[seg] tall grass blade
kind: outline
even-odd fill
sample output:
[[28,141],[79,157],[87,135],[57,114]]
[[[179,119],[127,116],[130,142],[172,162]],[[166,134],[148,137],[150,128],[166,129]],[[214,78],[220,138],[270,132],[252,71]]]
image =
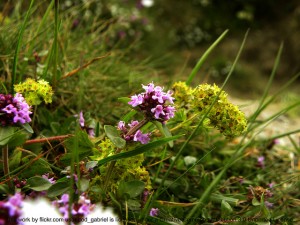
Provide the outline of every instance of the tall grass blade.
[[12,94],[14,94],[14,89],[13,91],[14,84],[21,81],[22,80],[22,76],[21,74],[18,80],[17,77],[17,71],[18,57],[21,45],[24,32],[26,25],[31,11],[32,5],[33,7],[34,0],[31,0],[29,7],[27,11],[22,25],[18,36],[17,45],[15,51],[13,63],[12,74],[11,91]]
[[[39,34],[41,30],[41,28],[44,28],[45,27],[46,19],[48,18],[49,14],[50,13],[52,8],[53,8],[54,2],[54,0],[52,0],[43,16],[41,22],[39,24],[38,28],[36,29],[34,37],[37,37]],[[31,46],[30,44],[29,51],[27,52],[31,53],[34,47],[34,44],[32,44]]]
[[[258,107],[256,111],[253,115],[249,120],[250,123],[254,121],[261,112],[265,109],[267,105],[264,105],[264,101],[265,101],[268,94],[275,75],[279,64],[281,55],[282,53],[283,47],[283,43],[281,43],[281,44],[278,51],[273,68],[269,79],[263,94],[260,100],[259,106]],[[268,103],[270,103],[269,101]]]
[[193,69],[188,78],[186,82],[187,85],[190,85],[193,79],[209,55],[213,50],[221,41],[226,35],[228,32],[228,30],[225,30],[220,36],[206,51],[199,60],[196,65]]
[[54,6],[55,10],[55,17],[54,30],[54,34],[53,51],[54,56],[53,67],[53,77],[52,84],[55,88],[58,80],[59,79],[57,71],[58,61],[58,35],[59,23],[58,18],[59,20],[59,0],[55,0]]
[[[199,209],[200,208],[202,207],[206,199],[207,199],[214,188],[218,183],[223,175],[227,169],[226,165],[225,167],[217,176],[210,185],[205,191],[199,200],[199,202],[193,208],[190,212],[187,217],[187,220],[184,222],[191,222],[191,220],[193,216],[197,217],[200,212]],[[223,84],[220,92],[222,91],[230,77],[240,57],[241,53],[243,49],[248,35],[248,31],[247,31],[244,38],[240,48],[232,66]],[[184,148],[191,139],[192,136],[203,122],[204,119],[202,119],[202,120],[191,135],[183,145],[182,148]],[[183,149],[180,149],[179,153],[181,153]],[[194,224],[194,222],[190,223],[187,224]],[[170,165],[169,169],[171,169],[171,166],[173,165]],[[209,110],[211,110],[213,103],[212,105]],[[165,174],[168,174],[168,170],[167,173]],[[216,97],[215,101],[217,99]],[[174,159],[173,163],[175,161]]]

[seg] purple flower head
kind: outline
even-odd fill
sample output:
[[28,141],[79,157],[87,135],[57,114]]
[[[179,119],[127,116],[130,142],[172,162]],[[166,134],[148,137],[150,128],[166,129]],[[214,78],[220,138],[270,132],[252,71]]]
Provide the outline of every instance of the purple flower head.
[[81,129],[86,131],[90,137],[95,137],[95,135],[94,128],[92,127],[87,126],[89,125],[85,125],[85,120],[83,114],[83,113],[81,110],[80,113],[75,115],[75,117],[79,117],[78,121],[81,128]]
[[118,34],[119,38],[122,39],[126,37],[126,32],[124,31],[119,31]]
[[129,123],[128,125],[130,128],[134,127],[140,123],[136,120],[135,121],[131,121],[130,125]]
[[12,95],[6,95],[0,94],[0,123],[2,126],[11,125],[19,123],[24,124],[30,122],[31,122],[30,114],[32,114],[31,110],[30,112],[30,107],[26,102],[24,98],[21,94],[17,93],[16,93],[15,97],[12,97]]
[[271,203],[267,201],[264,202],[266,207],[270,209],[274,207],[274,203]]
[[157,119],[159,119],[161,114],[163,117],[165,114],[163,110],[164,109],[162,105],[157,105],[156,107],[151,109],[151,112],[154,113],[154,117]]
[[280,144],[280,139],[274,139],[273,142],[275,144]]
[[263,156],[261,156],[257,158],[257,167],[264,168],[265,166],[265,157]]
[[153,119],[157,120],[161,122],[165,122],[170,119],[174,117],[175,108],[170,105],[174,104],[173,99],[172,95],[172,91],[164,92],[162,87],[158,86],[154,86],[153,82],[146,85],[142,85],[142,87],[146,91],[137,95],[132,95],[131,100],[128,104],[132,105],[134,107],[138,106],[140,110],[144,113],[149,120],[153,120]]
[[[87,199],[84,195],[80,195],[79,198],[78,202],[74,202],[72,205],[71,216],[74,223],[80,222],[81,220],[87,216],[91,212],[94,207],[94,206],[89,199]],[[69,219],[69,195],[67,194],[63,194],[65,195],[62,195],[60,200],[53,201],[53,205],[54,205],[59,208],[60,213],[62,214],[64,219]]]
[[69,200],[69,195],[68,194],[64,194],[62,195],[60,200],[57,200],[57,204],[58,203],[68,204]]
[[147,134],[143,134],[139,129],[135,134],[133,139],[134,141],[138,141],[142,144],[147,144],[150,140],[150,134],[146,133]]
[[124,129],[126,133],[126,125],[124,121],[119,121],[118,125],[117,126],[118,129],[122,131],[124,131]]
[[95,133],[94,128],[87,128],[87,132],[90,137],[95,137]]
[[134,107],[135,107],[142,104],[144,99],[143,98],[143,97],[140,93],[139,95],[135,95],[131,96],[131,101],[127,103],[133,106]]
[[6,202],[4,201],[0,201],[0,224],[15,225],[20,225],[24,224],[20,221],[20,217],[22,214],[21,208],[22,206],[22,197],[20,193],[16,193],[15,195],[10,197]]
[[46,179],[52,184],[56,183],[56,181],[54,177],[50,178],[49,177],[49,173],[47,173],[41,176],[45,179]]
[[157,208],[151,208],[149,215],[153,217],[158,216],[159,212],[159,209]]
[[121,136],[127,141],[132,141],[139,142],[142,144],[147,144],[150,140],[150,133],[143,134],[140,130],[138,130],[129,135],[127,134],[134,129],[134,127],[139,125],[139,121],[134,120],[136,121],[130,121],[132,122],[126,125],[124,121],[119,121],[117,128],[121,131]]
[[265,195],[268,199],[269,198],[273,196],[273,194],[270,190],[266,190]]
[[275,183],[274,182],[271,182],[271,184],[270,182],[268,186],[270,186],[268,187],[272,189],[274,187]]
[[15,187],[20,189],[24,187],[25,185],[26,187],[26,183],[27,183],[25,179],[19,180],[16,176],[14,179],[13,177],[13,182],[15,186]]
[[154,82],[150,83],[147,85],[142,85],[143,88],[146,92],[146,94],[149,94],[153,92],[155,87],[153,83]]
[[85,120],[83,116],[83,112],[81,111],[79,114],[79,123],[82,128],[83,128],[85,124]]

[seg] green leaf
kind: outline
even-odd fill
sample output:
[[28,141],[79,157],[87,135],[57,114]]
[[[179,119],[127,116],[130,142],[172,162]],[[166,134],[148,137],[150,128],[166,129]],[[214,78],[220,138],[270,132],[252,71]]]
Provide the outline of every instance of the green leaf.
[[124,148],[126,144],[126,141],[122,138],[121,138],[119,133],[117,129],[114,127],[110,125],[105,125],[104,128],[105,132],[107,136],[112,142],[116,147],[120,148]]
[[119,100],[118,101],[123,103],[128,104],[128,103],[131,99],[128,97],[121,97],[117,99]]
[[255,206],[259,206],[261,203],[255,198],[253,198],[252,201],[252,205]]
[[[48,162],[42,159],[38,159],[33,163],[25,170],[22,172],[22,176],[25,178],[34,177],[32,176],[38,175],[42,175],[46,173],[52,172],[51,168],[50,167]],[[30,160],[26,157],[22,158],[22,160],[24,164],[28,162]]]
[[87,133],[84,131],[79,130],[81,131],[77,132],[76,133],[73,137],[68,138],[65,143],[65,145],[69,153],[72,154],[72,153],[74,149],[74,143],[77,142],[78,142],[78,154],[81,155],[92,154],[92,150],[94,146],[94,145],[90,140]]
[[[160,131],[163,135],[164,134],[165,137],[172,137],[172,135],[168,128],[165,124],[161,124],[163,123],[157,121],[153,121],[153,122]],[[168,142],[169,146],[172,148],[174,145],[173,139],[172,141]]]
[[34,133],[34,132],[31,126],[27,123],[23,124],[20,125],[26,130],[26,131],[30,133]]
[[21,146],[24,142],[25,144],[26,138],[27,140],[27,135],[23,132],[16,132],[12,137],[7,144],[8,144],[10,148],[15,148],[13,147]]
[[229,215],[233,212],[233,210],[229,203],[224,200],[222,200],[221,205],[221,212],[223,217],[225,217]]
[[88,161],[86,164],[86,169],[88,170],[93,168],[97,166],[98,161]]
[[52,185],[53,184],[46,179],[42,177],[36,176],[34,177],[32,177],[27,180],[27,184],[28,184],[30,189],[37,191],[41,191],[48,190]]
[[255,224],[260,225],[270,225],[270,221],[266,222],[255,222]]
[[15,128],[10,126],[6,127],[0,127],[0,146],[2,146],[6,145],[13,136],[15,132]]
[[89,179],[83,178],[81,178],[80,181],[80,191],[83,192],[87,191],[89,187],[90,181],[89,183]]
[[141,206],[140,200],[130,199],[127,201],[128,208],[133,211],[137,211],[140,210]]
[[8,185],[7,184],[3,184],[1,185],[0,186],[0,193],[3,194],[8,194],[10,192],[9,189]]
[[9,161],[9,165],[10,169],[14,169],[17,168],[20,164],[21,160],[22,152],[16,149],[13,152],[13,153]]
[[98,161],[98,166],[100,166],[111,161],[114,161],[119,159],[131,157],[136,155],[141,154],[152,149],[167,143],[168,142],[172,140],[175,140],[182,136],[183,135],[178,135],[172,137],[160,139],[161,140],[154,141],[136,148],[136,149],[126,152],[121,153],[111,156],[108,157]]
[[230,204],[232,206],[238,206],[239,202],[239,199],[226,196],[216,193],[212,193],[210,197],[212,201],[217,202],[219,203],[223,201],[223,200]]
[[58,196],[63,194],[69,191],[71,187],[70,185],[70,181],[65,181],[63,182],[58,182],[52,185],[48,190],[48,197],[50,197],[50,198]]
[[130,198],[134,198],[141,194],[144,191],[145,187],[145,183],[141,181],[137,180],[133,180],[133,181],[126,182],[122,181],[119,186],[118,192],[119,196],[125,198],[123,197],[129,196]]
[[59,129],[60,131],[61,125],[61,124],[57,122],[51,122],[50,125],[51,129],[54,134],[58,134]]
[[136,110],[132,109],[131,111],[130,109],[130,113],[129,111],[124,117],[123,116],[121,120],[127,123],[137,112]]

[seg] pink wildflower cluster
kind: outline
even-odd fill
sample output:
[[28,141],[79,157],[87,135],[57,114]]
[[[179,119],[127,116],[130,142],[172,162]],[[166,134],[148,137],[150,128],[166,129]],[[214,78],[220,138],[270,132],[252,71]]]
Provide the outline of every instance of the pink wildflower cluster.
[[69,195],[67,194],[63,194],[60,200],[53,201],[53,205],[59,208],[60,213],[62,214],[65,221],[67,221],[71,220],[73,222],[70,224],[77,224],[79,223],[93,210],[94,206],[89,199],[88,199],[83,195],[79,196],[79,200],[78,201],[73,203],[72,205],[71,216],[69,216]]
[[127,135],[130,129],[132,129],[140,123],[137,121],[132,121],[127,127],[124,121],[120,121],[118,124],[118,128],[122,133],[122,135],[126,141],[132,141],[139,142],[142,144],[147,144],[150,140],[150,133],[143,134],[140,130],[138,130],[133,134]]
[[22,206],[22,197],[20,193],[16,193],[15,195],[10,197],[6,202],[4,201],[0,201],[0,225],[21,225],[23,224],[21,220],[20,222],[20,217],[22,214],[21,208]]
[[146,86],[144,85],[141,86],[144,88],[145,92],[141,93],[140,94],[131,96],[131,101],[127,104],[129,104],[134,107],[139,107],[140,109],[146,116],[149,120],[153,120],[154,119],[159,121],[164,122],[174,117],[175,108],[169,104],[174,104],[173,102],[174,98],[172,97],[172,93],[171,91],[165,92],[163,92],[163,88],[159,86],[155,86],[152,82]]
[[0,94],[0,124],[3,126],[11,125],[19,123],[23,124],[27,123],[31,121],[30,115],[32,112],[30,111],[30,107],[26,102],[24,98],[21,94],[17,93],[16,94],[14,98],[11,94],[3,95],[5,94]]

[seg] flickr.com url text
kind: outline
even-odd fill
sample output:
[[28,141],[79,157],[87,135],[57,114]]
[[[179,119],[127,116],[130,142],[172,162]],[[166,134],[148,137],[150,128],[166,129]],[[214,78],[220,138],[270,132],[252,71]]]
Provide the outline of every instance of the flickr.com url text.
[[[69,222],[70,219],[72,222],[88,224],[91,223],[102,223],[100,224],[107,223],[120,222],[124,222],[121,218],[117,217],[105,217],[83,218],[73,218],[73,219],[49,217],[23,217],[25,218],[20,218],[20,221],[26,224],[41,224],[54,223]],[[175,222],[196,222],[200,223],[207,222],[258,222],[292,222],[294,218],[284,217],[274,219],[270,218],[249,218],[245,217],[225,218],[213,218],[209,219],[199,218],[193,218],[188,220],[190,221],[184,220],[180,220],[176,218],[167,218],[169,219],[163,218],[157,218],[154,217],[147,219],[152,222],[158,221]]]

